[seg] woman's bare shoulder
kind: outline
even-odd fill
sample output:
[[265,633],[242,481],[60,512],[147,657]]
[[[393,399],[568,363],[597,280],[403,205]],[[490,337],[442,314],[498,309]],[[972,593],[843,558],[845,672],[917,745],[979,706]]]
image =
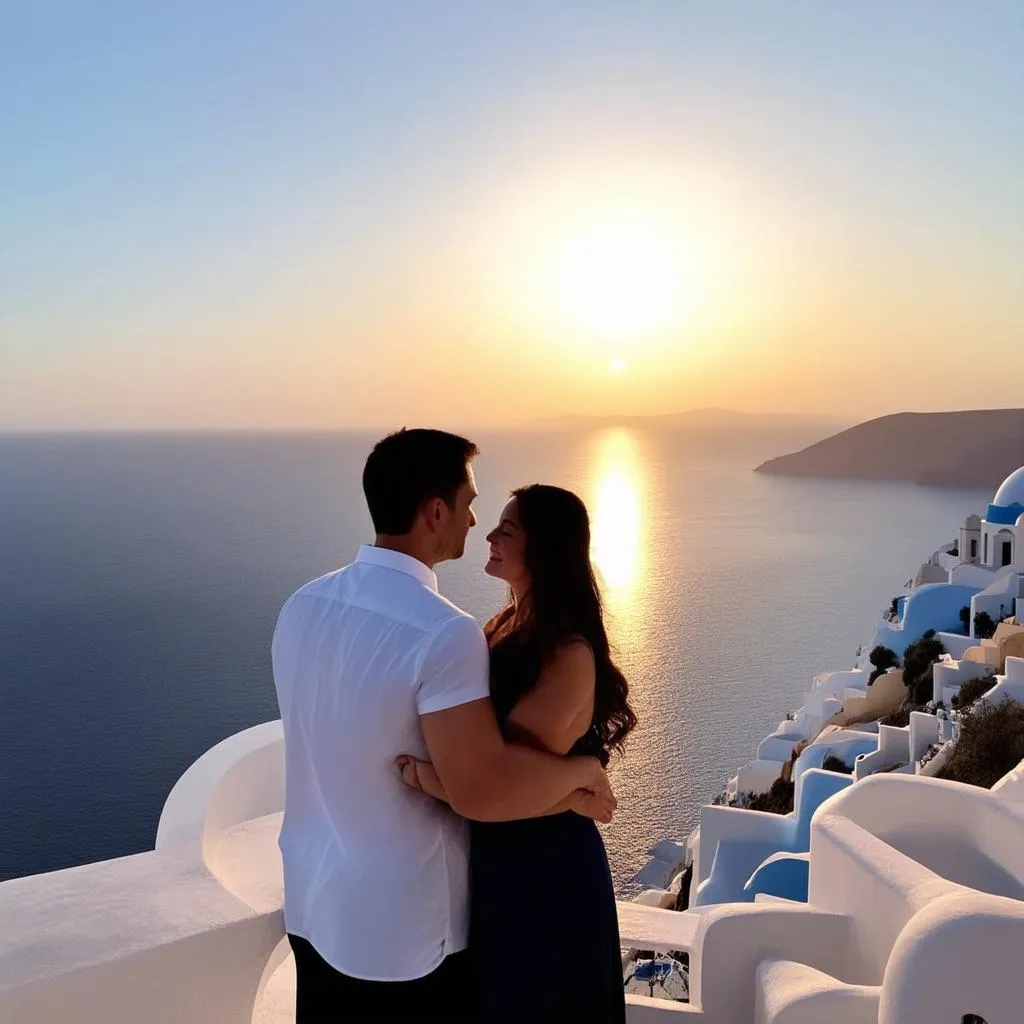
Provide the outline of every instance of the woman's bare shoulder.
[[596,663],[593,650],[589,642],[582,636],[571,636],[560,642],[553,652],[547,667],[549,672],[571,677],[583,684],[593,684]]
[[594,663],[595,658],[592,645],[585,637],[579,634],[575,634],[565,638],[559,643],[554,652],[556,658],[567,658],[574,661]]

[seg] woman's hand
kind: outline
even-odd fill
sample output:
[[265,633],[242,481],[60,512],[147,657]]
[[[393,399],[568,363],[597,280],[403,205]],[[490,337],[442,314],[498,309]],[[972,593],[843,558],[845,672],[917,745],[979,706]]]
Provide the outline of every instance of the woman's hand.
[[617,805],[617,801],[610,787],[597,791],[585,789],[578,789],[572,794],[573,810],[581,815],[606,824],[611,822]]

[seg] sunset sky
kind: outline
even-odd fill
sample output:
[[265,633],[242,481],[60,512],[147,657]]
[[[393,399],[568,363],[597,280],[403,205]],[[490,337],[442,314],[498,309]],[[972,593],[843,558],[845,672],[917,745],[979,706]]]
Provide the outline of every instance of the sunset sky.
[[567,414],[652,414],[705,406],[865,417],[891,411],[1021,405],[1024,390],[1024,5],[1018,2],[618,1],[243,3],[40,3],[9,5],[0,37],[0,430],[181,427],[487,426]]

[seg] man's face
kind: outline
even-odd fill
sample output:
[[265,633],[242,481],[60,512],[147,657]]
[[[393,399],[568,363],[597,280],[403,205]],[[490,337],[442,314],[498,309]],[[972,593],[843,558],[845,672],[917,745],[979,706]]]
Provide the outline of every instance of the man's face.
[[443,559],[458,559],[464,554],[466,541],[469,531],[476,523],[476,516],[471,505],[478,494],[472,467],[467,465],[467,480],[456,493],[453,505],[449,512],[443,535]]

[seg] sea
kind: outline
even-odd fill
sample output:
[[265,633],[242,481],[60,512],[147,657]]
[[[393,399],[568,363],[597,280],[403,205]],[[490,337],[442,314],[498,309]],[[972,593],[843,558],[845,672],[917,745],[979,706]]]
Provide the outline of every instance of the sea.
[[[361,468],[374,436],[361,433],[157,433],[0,436],[0,879],[151,850],[163,801],[182,772],[209,747],[238,730],[278,717],[268,651],[278,609],[299,584],[347,563],[372,535],[360,488]],[[618,892],[628,897],[650,848],[663,836],[683,840],[698,822],[699,811],[806,693],[816,672],[850,667],[885,606],[935,548],[954,538],[957,525],[991,499],[988,491],[927,488],[896,482],[788,479],[752,472],[762,460],[816,440],[795,430],[712,432],[600,423],[473,435],[482,450],[476,464],[479,521],[462,559],[438,567],[441,591],[483,621],[506,599],[502,584],[483,575],[487,532],[512,487],[536,481],[571,487],[587,501],[614,654],[627,677],[640,724],[611,769],[620,809],[603,831]]]

